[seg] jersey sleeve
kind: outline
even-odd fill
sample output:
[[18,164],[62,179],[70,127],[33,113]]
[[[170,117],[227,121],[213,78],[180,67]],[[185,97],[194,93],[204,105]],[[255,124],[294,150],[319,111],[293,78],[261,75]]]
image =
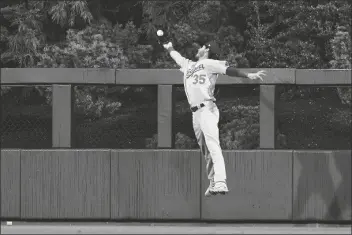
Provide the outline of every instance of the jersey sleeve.
[[171,51],[170,54],[171,56],[174,60],[180,67],[181,72],[182,71],[185,70],[188,64],[189,60],[182,56],[179,52],[175,51]]
[[226,61],[214,60],[210,60],[209,58],[205,64],[206,68],[210,73],[221,74],[226,74],[226,71],[229,66],[228,62]]

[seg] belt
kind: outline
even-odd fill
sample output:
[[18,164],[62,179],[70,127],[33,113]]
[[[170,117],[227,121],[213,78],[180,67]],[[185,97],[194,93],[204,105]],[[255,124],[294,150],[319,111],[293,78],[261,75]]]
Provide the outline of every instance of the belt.
[[191,111],[194,112],[195,112],[204,107],[205,105],[206,104],[203,103],[199,104],[200,105],[190,107]]
[[205,105],[209,102],[211,102],[216,103],[212,100],[208,100],[210,101],[205,101],[205,102],[198,104],[200,105],[190,107],[190,110],[193,112],[195,112],[204,107],[205,107]]

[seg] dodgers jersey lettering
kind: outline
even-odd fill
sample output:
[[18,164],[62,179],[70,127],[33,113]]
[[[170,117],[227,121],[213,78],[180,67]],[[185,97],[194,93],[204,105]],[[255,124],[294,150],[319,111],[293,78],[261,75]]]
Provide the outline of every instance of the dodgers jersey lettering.
[[172,51],[171,55],[175,60],[177,64],[181,67],[180,69],[184,74],[184,85],[185,91],[188,101],[191,106],[195,106],[205,101],[215,100],[214,95],[215,85],[219,74],[225,74],[228,67],[227,61],[223,61],[208,59],[206,59],[196,62],[189,60],[183,57],[176,51]]

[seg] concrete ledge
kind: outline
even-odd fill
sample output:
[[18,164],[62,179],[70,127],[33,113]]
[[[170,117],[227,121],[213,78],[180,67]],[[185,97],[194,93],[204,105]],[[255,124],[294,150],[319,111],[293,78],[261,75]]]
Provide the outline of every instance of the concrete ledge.
[[[106,84],[129,85],[179,85],[183,84],[182,73],[177,69],[109,69],[101,68],[97,69],[93,68],[1,68],[1,84]],[[267,71],[267,75],[263,79],[265,81],[244,79],[231,77],[224,75],[219,76],[217,84],[294,84],[317,85],[351,85],[351,69],[323,69],[319,70],[305,69],[281,68],[247,68],[239,70],[246,72],[255,72],[263,69]]]
[[93,69],[71,68],[1,68],[1,84],[78,84],[115,84],[115,70],[111,69]]
[[298,85],[336,85],[334,86],[343,85],[347,85],[351,86],[352,82],[351,71],[351,69],[297,69],[296,72],[296,79],[295,83]]

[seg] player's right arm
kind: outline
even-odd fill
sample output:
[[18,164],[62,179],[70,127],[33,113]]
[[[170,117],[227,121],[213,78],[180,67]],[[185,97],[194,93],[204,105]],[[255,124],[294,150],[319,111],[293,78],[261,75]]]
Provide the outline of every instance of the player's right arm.
[[166,50],[170,53],[170,55],[177,64],[182,68],[186,67],[187,64],[189,60],[184,57],[178,52],[174,49],[172,43],[170,42],[168,43],[163,45]]

